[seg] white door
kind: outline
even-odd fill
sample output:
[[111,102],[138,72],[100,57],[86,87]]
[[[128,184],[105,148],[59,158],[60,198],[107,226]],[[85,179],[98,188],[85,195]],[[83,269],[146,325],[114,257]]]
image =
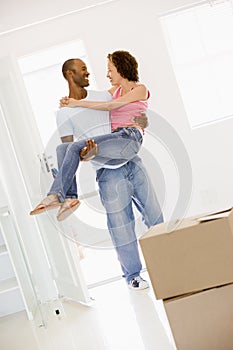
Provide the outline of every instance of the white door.
[[[33,111],[47,157],[47,162],[42,161],[44,170],[56,167],[56,156],[54,153],[56,146],[60,141],[56,125],[55,112],[58,108],[59,98],[67,93],[68,85],[62,74],[62,64],[71,57],[80,57],[87,65],[89,71],[91,71],[91,66],[88,59],[84,44],[80,41],[72,41],[40,50],[18,58],[19,65],[23,78],[26,89]],[[118,260],[112,245],[111,240],[107,226],[107,220],[105,211],[99,198],[97,184],[95,180],[96,174],[91,163],[86,162],[79,167],[77,179],[79,192],[79,197],[82,203],[78,210],[69,219],[64,221],[64,226],[59,228],[64,235],[77,244],[80,254],[82,258],[80,264],[88,287],[101,284],[122,274]],[[98,90],[94,78],[94,74],[90,74],[90,90]],[[48,178],[42,190],[44,194],[48,189],[48,182],[52,181],[51,173],[48,173]],[[52,221],[56,224],[56,218],[49,212]],[[77,246],[74,253],[77,254]]]
[[[1,162],[1,167],[4,174],[4,180],[10,200],[10,202],[15,218],[18,223],[25,245],[26,252],[29,256],[33,275],[39,280],[36,282],[38,291],[42,300],[47,300],[54,296],[53,282],[55,281],[59,294],[68,298],[85,303],[89,303],[89,297],[86,285],[79,267],[79,259],[77,247],[74,243],[67,239],[64,233],[64,227],[59,226],[54,218],[54,212],[49,215],[45,213],[35,217],[31,217],[27,214],[41,199],[44,195],[45,188],[48,188],[51,181],[51,173],[46,163],[46,154],[44,154],[44,149],[35,120],[24,85],[22,76],[16,61],[12,56],[1,60],[0,69],[0,102],[3,121],[7,130],[10,145],[15,153],[15,166],[18,170],[17,172],[9,173],[9,169],[15,169],[11,162],[10,167],[3,154]],[[38,278],[39,271],[43,271],[41,278]],[[7,151],[9,145],[5,145]]]
[[[15,273],[14,278],[13,277],[14,282],[12,284],[12,277],[8,283],[7,287],[10,293],[15,288],[20,290],[20,300],[23,300],[25,309],[27,313],[29,319],[33,319],[36,315],[38,310],[40,309],[40,315],[43,315],[37,295],[36,290],[35,292],[34,284],[31,279],[30,270],[24,255],[22,246],[21,241],[16,228],[11,214],[8,207],[0,207],[0,222],[1,234],[3,238],[13,265],[13,269]],[[13,299],[9,297],[8,302],[12,307],[11,311],[19,311],[18,305],[20,304],[19,299],[19,295],[16,294]],[[43,319],[39,321],[43,324]],[[10,281],[12,285],[9,284]]]

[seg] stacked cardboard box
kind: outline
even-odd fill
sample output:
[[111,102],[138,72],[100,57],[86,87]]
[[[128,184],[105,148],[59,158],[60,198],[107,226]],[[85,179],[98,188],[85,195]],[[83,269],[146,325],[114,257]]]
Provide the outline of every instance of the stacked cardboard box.
[[156,298],[163,299],[164,305],[177,348],[179,350],[233,350],[233,210],[229,210],[201,217],[184,219],[172,231],[168,230],[169,225],[165,223],[153,227],[139,240]]

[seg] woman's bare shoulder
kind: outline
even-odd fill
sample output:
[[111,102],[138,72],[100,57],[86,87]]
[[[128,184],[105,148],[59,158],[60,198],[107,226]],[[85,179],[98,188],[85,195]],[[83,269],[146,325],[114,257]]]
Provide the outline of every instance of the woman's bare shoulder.
[[111,87],[108,91],[111,95],[113,95],[119,86],[115,85]]

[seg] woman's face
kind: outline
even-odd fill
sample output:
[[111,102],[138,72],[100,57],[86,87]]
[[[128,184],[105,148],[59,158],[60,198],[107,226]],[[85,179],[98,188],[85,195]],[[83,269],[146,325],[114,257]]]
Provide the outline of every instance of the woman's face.
[[123,78],[121,76],[117,71],[117,70],[113,63],[109,60],[108,61],[108,67],[107,76],[109,79],[111,84],[114,85],[119,85],[121,82]]

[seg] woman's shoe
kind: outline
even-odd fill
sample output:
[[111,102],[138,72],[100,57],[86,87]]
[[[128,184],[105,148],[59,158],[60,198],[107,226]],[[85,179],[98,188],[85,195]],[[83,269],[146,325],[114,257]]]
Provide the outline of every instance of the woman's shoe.
[[81,203],[78,199],[74,198],[66,198],[58,212],[57,216],[57,220],[60,221],[62,221],[72,214],[79,206]]
[[45,211],[53,209],[58,207],[62,205],[62,203],[58,201],[58,196],[54,194],[51,194],[44,198],[35,208],[35,209],[30,212],[30,215],[36,215],[45,212]]

